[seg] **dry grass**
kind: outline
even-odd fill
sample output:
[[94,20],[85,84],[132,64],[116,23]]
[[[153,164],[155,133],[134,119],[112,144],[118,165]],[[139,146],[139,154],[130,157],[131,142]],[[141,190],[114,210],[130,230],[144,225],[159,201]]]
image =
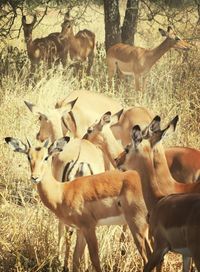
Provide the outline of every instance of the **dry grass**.
[[[83,87],[96,92],[101,92],[121,101],[125,105],[132,106],[141,105],[151,109],[155,113],[161,115],[165,122],[178,113],[180,120],[176,133],[167,141],[166,145],[176,145],[191,146],[199,148],[200,144],[199,134],[200,130],[199,122],[200,98],[199,72],[200,54],[199,49],[194,47],[187,56],[180,52],[172,51],[164,56],[151,71],[149,75],[145,92],[137,93],[133,90],[131,80],[126,84],[121,84],[118,91],[113,88],[109,90],[106,81],[105,53],[102,46],[96,51],[96,57],[91,77],[85,78],[80,82],[69,73],[63,77],[62,68],[55,71],[50,71],[48,76],[38,81],[34,88],[25,84],[29,69],[29,62],[25,56],[25,62],[19,74],[13,67],[2,80],[0,90],[1,97],[0,118],[1,129],[0,134],[0,170],[0,216],[1,220],[0,237],[0,271],[18,271],[22,272],[29,271],[57,271],[58,265],[57,258],[57,220],[42,205],[38,199],[37,194],[30,184],[29,177],[29,171],[25,157],[14,153],[6,146],[3,140],[5,136],[16,136],[23,140],[27,137],[34,143],[37,130],[37,121],[24,105],[23,101],[27,100],[45,107],[53,107],[57,100],[64,97],[71,91]],[[98,233],[100,244],[100,255],[103,271],[140,271],[142,266],[141,260],[128,231],[125,245],[128,251],[124,257],[120,255],[119,237],[121,229],[117,227],[105,227],[99,228]],[[100,10],[93,18],[90,14],[87,27],[94,31],[97,35],[97,40],[102,42],[104,38],[103,25],[103,17]],[[181,271],[181,259],[173,254],[167,254],[164,271]],[[148,45],[155,45],[154,37],[158,37],[156,30],[149,34],[151,27],[143,29],[143,37]],[[87,251],[79,271],[84,271],[88,265],[91,272],[92,270]],[[50,28],[54,19],[49,16],[46,22],[50,22],[48,27]],[[73,248],[74,242],[74,236],[71,243]],[[43,24],[38,33],[42,32]],[[71,254],[69,264],[71,269]],[[138,37],[138,42],[143,38]],[[142,30],[142,24],[138,28]]]

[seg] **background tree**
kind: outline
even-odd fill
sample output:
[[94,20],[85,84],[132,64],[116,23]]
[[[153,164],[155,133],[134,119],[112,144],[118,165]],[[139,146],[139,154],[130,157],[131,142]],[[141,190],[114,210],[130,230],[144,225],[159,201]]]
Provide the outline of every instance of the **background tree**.
[[[103,0],[104,5],[105,27],[105,44],[106,50],[113,45],[120,42],[127,43],[133,45],[134,43],[134,38],[137,31],[137,25],[138,21],[147,21],[151,24],[155,21],[161,25],[164,23],[158,19],[157,15],[161,15],[160,19],[161,18],[165,18],[173,27],[178,23],[183,21],[184,25],[193,29],[199,28],[200,16],[200,0],[158,0],[127,0],[125,14],[124,19],[122,24],[120,26],[120,22],[121,16],[119,10],[119,0]],[[189,15],[192,11],[196,11],[197,17],[196,22],[195,26]],[[194,31],[196,36],[197,31]]]
[[134,36],[137,26],[138,14],[139,0],[127,0],[127,4],[126,9],[124,20],[122,27],[120,27],[120,21],[119,4],[119,0],[104,0],[104,8],[105,30],[105,46],[106,50],[113,45],[117,43],[122,42],[127,43],[133,45],[134,41]]

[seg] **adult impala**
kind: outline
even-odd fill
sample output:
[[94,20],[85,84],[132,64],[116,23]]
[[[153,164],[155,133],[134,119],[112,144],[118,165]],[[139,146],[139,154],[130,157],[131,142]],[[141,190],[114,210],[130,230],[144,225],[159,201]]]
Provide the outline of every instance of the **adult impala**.
[[[113,138],[108,138],[106,149],[93,143],[85,139],[73,139],[67,144],[62,152],[53,158],[52,165],[52,175],[59,181],[64,181],[71,180],[78,176],[88,175],[100,173],[114,168],[115,166],[115,160],[123,150],[121,145]],[[37,106],[26,102],[26,104],[30,110],[40,116],[40,123],[46,126],[41,127],[37,138],[43,141],[45,137],[50,138],[52,142],[63,136],[63,132],[61,124],[61,115],[63,111],[65,114],[74,106],[74,101],[66,103],[66,100],[64,109],[50,111],[44,114]],[[108,134],[111,134],[109,126],[113,123],[118,122],[118,120],[122,111],[113,115],[109,112],[103,114],[99,121],[104,137]],[[64,248],[64,226],[60,222],[59,227],[59,258],[64,265],[67,266],[68,252]],[[78,233],[76,245],[79,242],[79,235]],[[112,148],[108,149],[110,145]],[[74,259],[76,259],[75,255]]]
[[18,139],[10,137],[5,138],[5,140],[15,152],[23,153],[27,155],[29,161],[31,172],[31,181],[36,184],[41,199],[44,205],[50,209],[61,220],[67,225],[78,228],[78,242],[75,248],[73,264],[73,271],[79,271],[80,260],[87,242],[92,263],[97,272],[102,272],[99,261],[97,240],[95,230],[98,225],[125,224],[127,221],[137,246],[137,247],[146,262],[145,239],[148,244],[148,237],[146,217],[146,207],[143,199],[140,178],[136,171],[121,172],[117,171],[108,171],[104,173],[96,175],[83,177],[73,180],[72,182],[60,183],[53,177],[51,169],[51,156],[62,151],[65,143],[69,141],[69,137],[65,137],[57,140],[50,146],[45,142],[43,146],[35,148],[22,142]]
[[122,74],[127,75],[133,75],[135,80],[135,89],[140,91],[140,80],[141,76],[146,75],[154,64],[168,51],[172,48],[187,50],[190,48],[190,45],[185,41],[178,37],[170,25],[167,30],[168,31],[162,30],[164,29],[159,28],[159,32],[166,38],[160,45],[152,49],[147,49],[126,44],[120,43],[114,45],[108,49],[107,54],[108,76],[110,80],[114,75],[118,69]]
[[[164,200],[160,203],[167,203],[167,205],[172,205],[174,199],[178,201],[177,207],[177,211],[180,212],[178,205],[189,205],[193,198],[188,195],[193,195],[200,192],[200,183],[192,184],[182,184],[174,181],[170,174],[167,164],[163,148],[158,143],[166,132],[170,129],[174,130],[178,119],[176,116],[164,130],[160,130],[160,119],[154,119],[154,123],[151,126],[149,135],[138,127],[134,127],[133,132],[133,144],[128,147],[128,154],[122,167],[125,169],[138,169],[138,163],[142,164],[143,174],[140,179],[145,182],[144,189],[144,195],[150,215],[152,212],[158,221],[159,222],[154,221],[153,226],[151,230],[158,240],[159,238],[158,233],[165,236],[164,241],[166,248],[158,255],[158,251],[154,256],[155,260],[151,259],[147,270],[144,271],[151,271],[154,264],[157,265],[165,252],[165,253],[169,250],[182,253],[184,257],[183,271],[189,271],[189,257],[194,257],[194,255],[188,253],[186,249],[181,250],[181,240],[184,245],[184,236],[182,237],[175,232],[177,237],[169,238],[170,226],[167,231],[164,226],[159,224],[164,218],[158,220],[158,215],[155,215],[154,210],[157,209],[156,203],[161,199],[168,195],[172,193],[175,194],[181,194],[187,197],[177,197],[168,197],[172,200]],[[140,148],[139,143],[145,138],[147,138],[146,144]],[[135,154],[136,150],[138,154],[138,150],[142,152],[143,161],[141,161],[141,153],[139,159]],[[167,206],[165,207],[169,209],[169,214],[174,212]],[[178,228],[173,224],[177,222],[172,222],[172,228]],[[187,214],[188,210],[186,212],[186,219],[188,219],[189,214]],[[196,196],[193,200],[196,199],[195,202],[200,198]],[[168,220],[169,220],[164,212],[163,216]],[[181,199],[185,199],[186,203],[184,204]],[[162,210],[159,210],[159,217],[162,212]],[[186,243],[186,248],[190,246]],[[179,227],[177,231],[181,232]],[[180,238],[180,245],[178,246],[179,240]],[[158,246],[156,243],[155,247]],[[178,214],[177,217],[179,221]],[[171,242],[168,240],[171,239]]]
[[73,26],[74,22],[70,18],[69,12],[67,12],[65,16],[65,19],[62,25],[62,29],[61,33],[59,37],[61,40],[66,39],[68,43],[69,47],[69,53],[71,60],[76,61],[76,65],[79,70],[80,66],[80,62],[81,63],[85,61],[88,61],[88,66],[86,72],[87,75],[89,75],[93,62],[94,57],[95,39],[95,34],[92,32],[86,29],[79,31],[75,36],[73,30]]
[[58,32],[52,33],[45,37],[39,38],[37,38],[33,40],[32,35],[33,28],[37,20],[36,16],[35,14],[31,23],[27,23],[26,20],[26,16],[22,16],[22,23],[24,34],[26,44],[27,48],[28,56],[31,62],[31,71],[34,72],[36,64],[37,65],[43,61],[47,66],[47,68],[51,68],[53,63],[60,60],[62,62],[63,66],[66,66],[68,50],[68,44],[65,38],[61,42],[59,38],[60,33]]
[[79,91],[74,91],[69,94],[65,99],[60,100],[56,103],[55,108],[50,108],[45,111],[40,107],[34,104],[27,102],[25,102],[26,105],[31,112],[39,118],[40,124],[40,128],[37,137],[38,140],[43,141],[50,137],[52,141],[58,139],[57,134],[61,135],[65,135],[69,130],[74,137],[82,138],[85,134],[88,128],[108,110],[114,113],[121,110],[122,108],[121,104],[117,101],[108,96],[101,94],[84,90]]

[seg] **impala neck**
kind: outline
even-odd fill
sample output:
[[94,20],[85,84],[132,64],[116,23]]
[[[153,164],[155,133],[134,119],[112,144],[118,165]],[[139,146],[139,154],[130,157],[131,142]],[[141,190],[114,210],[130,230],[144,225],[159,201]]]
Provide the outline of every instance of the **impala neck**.
[[154,64],[168,51],[173,47],[176,42],[177,41],[167,38],[160,44],[160,45],[153,49],[149,51],[148,60],[148,61],[150,68]]
[[52,129],[51,134],[50,138],[51,136],[51,141],[52,143],[56,140],[63,137],[65,134],[64,135],[62,127],[61,122],[55,125],[52,124]]
[[163,196],[158,187],[155,171],[154,170],[153,161],[150,153],[149,153],[144,156],[140,155],[133,159],[137,160],[137,166],[135,169],[139,172],[141,179],[144,198],[149,214],[153,208],[154,210],[154,208],[156,204]]
[[154,149],[154,162],[155,172],[157,177],[157,181],[159,185],[159,187],[162,193],[167,194],[173,193],[174,191],[174,185],[175,181],[171,175],[171,174],[168,167],[167,161],[165,155],[164,149],[161,143],[159,143]]
[[46,170],[41,182],[38,184],[37,185],[38,192],[40,196],[41,200],[45,206],[51,210],[52,212],[56,213],[57,209],[59,208],[59,204],[63,203],[62,202],[63,196],[63,187],[62,189],[63,184],[57,181],[53,176],[51,170],[51,162],[48,162],[49,164],[47,169]]
[[110,128],[109,128],[105,134],[104,136],[105,148],[104,152],[106,153],[108,157],[114,168],[116,168],[116,164],[115,159],[117,159],[119,156],[124,150],[124,149],[120,143],[116,140]]
[[27,48],[27,52],[28,50],[29,52],[32,45],[32,33],[31,33],[27,36],[25,36],[25,40]]

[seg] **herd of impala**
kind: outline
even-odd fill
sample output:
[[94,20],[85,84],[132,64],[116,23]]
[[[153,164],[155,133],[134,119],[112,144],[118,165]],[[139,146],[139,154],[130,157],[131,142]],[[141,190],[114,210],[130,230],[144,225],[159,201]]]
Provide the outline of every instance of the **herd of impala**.
[[[34,72],[36,65],[43,61],[46,64],[47,68],[51,68],[53,63],[57,65],[60,61],[65,69],[66,65],[67,65],[68,53],[72,62],[74,62],[68,67],[72,66],[76,68],[76,73],[80,70],[81,64],[87,61],[88,63],[86,73],[88,75],[90,74],[92,65],[93,64],[95,44],[95,34],[89,30],[85,29],[80,31],[74,35],[73,28],[74,21],[70,17],[70,13],[68,12],[64,15],[64,20],[61,26],[62,27],[61,32],[50,33],[47,37],[32,39],[32,32],[37,19],[35,14],[31,23],[26,23],[26,16],[22,16],[22,23],[26,45],[27,47],[28,56],[31,62],[31,72]],[[140,90],[140,79],[143,79],[142,89],[145,89],[145,83],[146,75],[154,64],[168,51],[172,48],[186,50],[190,50],[190,45],[184,40],[177,36],[170,25],[166,31],[160,28],[159,29],[160,34],[166,39],[163,42],[153,49],[147,49],[126,44],[118,43],[109,48],[106,55],[106,60],[108,68],[109,83],[117,71],[119,76],[130,75],[134,76],[136,90]]]
[[[32,146],[30,142],[25,143],[16,138],[10,137],[5,138],[6,143],[16,152],[23,153],[27,156],[30,166],[31,180],[36,185],[42,202],[48,208],[59,218],[59,230],[58,255],[66,270],[68,265],[69,243],[65,244],[65,226],[69,233],[69,228],[76,229],[76,242],[73,257],[73,272],[79,271],[81,259],[87,243],[92,264],[97,272],[101,272],[96,233],[96,227],[103,225],[122,225],[129,228],[144,264],[144,272],[151,271],[155,268],[161,272],[164,255],[169,251],[180,253],[183,257],[183,271],[191,271],[191,259],[199,272],[200,270],[200,151],[192,148],[184,147],[174,147],[163,149],[162,142],[164,136],[175,130],[178,119],[178,115],[162,130],[160,125],[161,119],[144,107],[123,108],[118,102],[105,95],[93,92],[81,90],[72,92],[65,98],[56,102],[55,107],[45,111],[35,104],[25,101],[27,108],[40,119],[40,128],[36,136],[37,140],[44,143],[36,147]],[[68,51],[72,60],[81,61],[88,59],[87,73],[89,74],[94,55],[95,35],[88,30],[79,31],[75,36],[73,32],[72,22],[66,14],[62,27],[61,33],[51,33],[48,37],[32,40],[32,30],[36,20],[36,16],[31,23],[27,25],[25,15],[22,19],[28,54],[31,61],[32,67],[43,59],[50,67],[53,61],[60,60],[65,67]],[[139,89],[139,78],[146,73],[159,58],[172,47],[177,48],[188,49],[187,43],[176,36],[172,28],[168,27],[167,31],[159,29],[160,33],[167,38],[159,46],[151,50],[123,44],[116,44],[107,51],[107,59],[109,78],[113,76],[117,69],[123,74],[134,74],[136,89]]]

